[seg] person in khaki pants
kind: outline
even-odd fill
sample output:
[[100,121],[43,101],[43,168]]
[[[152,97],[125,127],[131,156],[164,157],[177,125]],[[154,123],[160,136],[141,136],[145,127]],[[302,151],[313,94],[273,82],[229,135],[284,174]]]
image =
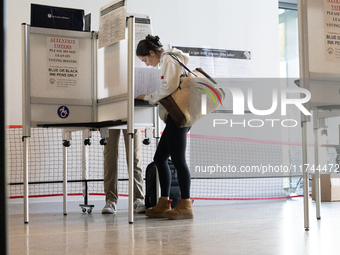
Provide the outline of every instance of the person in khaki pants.
[[[107,145],[104,146],[104,190],[106,197],[106,204],[102,210],[102,214],[112,214],[116,212],[116,207],[118,200],[118,159],[119,141],[121,130],[119,129],[109,129],[109,136],[107,140]],[[134,130],[134,212],[138,213],[145,212],[143,185],[141,151],[141,135],[139,130]],[[126,128],[123,132],[125,144],[126,154],[126,158],[128,161],[128,136]]]

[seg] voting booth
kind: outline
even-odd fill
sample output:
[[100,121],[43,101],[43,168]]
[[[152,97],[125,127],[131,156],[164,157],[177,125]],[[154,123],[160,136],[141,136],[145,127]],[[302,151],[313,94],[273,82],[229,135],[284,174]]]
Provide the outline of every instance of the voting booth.
[[[319,166],[318,153],[318,129],[327,127],[327,119],[333,117],[340,117],[340,31],[339,33],[340,22],[339,16],[340,10],[340,5],[336,1],[298,0],[299,32],[300,68],[300,86],[307,89],[311,92],[311,99],[306,105],[307,109],[312,111],[315,143],[314,144],[315,166]],[[304,168],[304,205],[305,229],[309,230],[309,205],[308,201],[309,191],[309,170]],[[320,208],[320,170],[315,170],[315,191],[316,211],[317,219],[321,219]],[[306,124],[309,120],[306,116],[302,115],[303,166],[307,166],[307,129]]]
[[[63,128],[63,191],[64,201],[63,213],[67,215],[67,148],[71,145],[72,131],[82,130],[86,137],[84,144],[89,144],[89,139],[93,130],[100,131],[101,137],[100,144],[105,145],[109,128],[127,129],[129,136],[129,160],[128,165],[129,175],[133,177],[133,137],[134,129],[146,129],[146,134],[150,136],[153,130],[153,137],[159,139],[159,129],[158,106],[135,102],[134,88],[135,84],[135,37],[136,17],[132,15],[126,18],[126,12],[119,13],[123,21],[121,25],[123,33],[123,39],[113,43],[109,38],[100,38],[99,33],[104,37],[104,32],[88,32],[35,27],[26,24],[22,24],[23,56],[23,132],[22,136],[24,153],[24,222],[28,223],[29,219],[28,200],[28,140],[31,135],[31,128],[44,127]],[[129,222],[133,224],[133,178],[129,178]],[[101,11],[102,16],[108,15],[112,11],[124,6],[104,6]],[[145,24],[146,15],[140,16],[137,21]]]

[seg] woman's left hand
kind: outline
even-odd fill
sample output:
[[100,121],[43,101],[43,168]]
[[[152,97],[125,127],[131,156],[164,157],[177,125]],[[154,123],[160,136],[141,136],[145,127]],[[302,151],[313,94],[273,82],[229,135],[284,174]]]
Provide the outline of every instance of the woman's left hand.
[[146,95],[144,94],[137,96],[136,99],[142,99],[143,100]]

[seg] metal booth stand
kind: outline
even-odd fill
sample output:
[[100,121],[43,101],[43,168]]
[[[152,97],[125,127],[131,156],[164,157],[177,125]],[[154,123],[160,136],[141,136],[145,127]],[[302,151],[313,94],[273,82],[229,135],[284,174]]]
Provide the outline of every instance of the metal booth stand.
[[[24,222],[29,223],[28,183],[29,178],[28,155],[28,140],[31,135],[31,128],[44,127],[63,128],[63,214],[67,215],[67,149],[70,145],[73,131],[83,130],[85,137],[84,143],[89,145],[89,139],[93,130],[100,131],[101,137],[100,144],[105,146],[109,128],[127,129],[129,136],[129,160],[128,165],[129,177],[129,202],[128,219],[129,223],[133,223],[133,166],[134,129],[146,129],[146,133],[149,137],[152,131],[157,144],[160,137],[158,107],[149,105],[135,106],[134,92],[135,48],[135,17],[130,15],[127,19],[127,84],[125,88],[127,92],[104,98],[98,98],[97,46],[98,32],[84,32],[34,27],[26,24],[22,24],[23,56],[23,132],[22,139],[23,145]],[[50,38],[71,38],[73,43],[78,45],[76,49],[79,64],[76,68],[78,76],[72,87],[64,84],[65,89],[54,86],[47,76],[48,67],[45,62],[49,55],[49,41],[54,41]],[[118,109],[125,117],[110,110],[124,103],[125,107]],[[87,199],[83,206],[88,206],[91,213],[92,206],[87,204]],[[86,184],[86,180],[80,180]]]

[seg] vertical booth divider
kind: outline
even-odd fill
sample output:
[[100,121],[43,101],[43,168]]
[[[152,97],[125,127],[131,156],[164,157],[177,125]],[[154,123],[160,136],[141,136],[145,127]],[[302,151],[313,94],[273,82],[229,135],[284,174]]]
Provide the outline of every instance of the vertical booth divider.
[[[308,32],[304,29],[308,25],[307,14],[307,8],[305,3],[302,2],[305,0],[299,0],[298,5],[298,10],[299,42],[299,48],[300,58],[299,56],[300,69],[301,87],[306,87],[307,78],[305,80],[307,74],[306,70],[308,70],[307,66],[309,62],[308,61]],[[309,230],[309,175],[305,167],[307,163],[307,124],[308,120],[301,112],[302,141],[302,158],[303,182],[303,187],[304,209],[304,224],[305,230]]]
[[127,130],[129,137],[129,150],[128,154],[129,154],[128,160],[129,182],[129,206],[128,219],[130,224],[133,223],[133,203],[134,177],[133,179],[134,173],[134,150],[132,149],[134,146],[134,136],[133,138],[134,130],[134,83],[135,49],[135,30],[134,32],[135,24],[135,18],[132,16],[130,16],[127,21],[128,25],[128,79],[127,77],[128,83],[128,117]]

